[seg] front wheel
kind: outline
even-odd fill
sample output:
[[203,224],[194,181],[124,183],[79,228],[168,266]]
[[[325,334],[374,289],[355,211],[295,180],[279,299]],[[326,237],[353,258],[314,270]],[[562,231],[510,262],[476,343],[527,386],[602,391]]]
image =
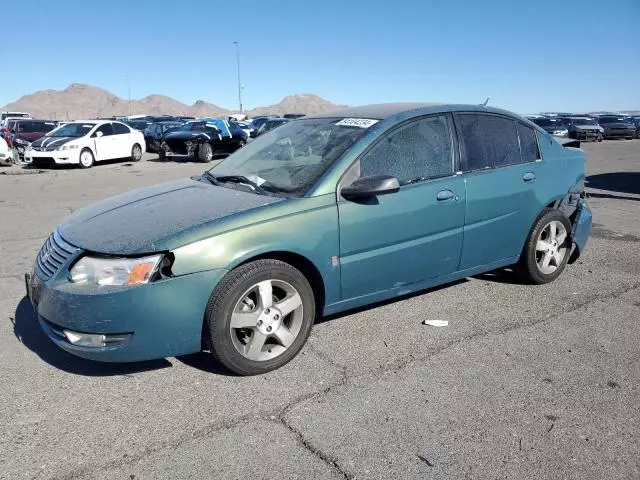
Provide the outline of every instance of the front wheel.
[[263,259],[243,265],[227,274],[213,292],[207,307],[205,317],[212,354],[227,368],[239,375],[254,375],[268,372],[284,365],[297,355],[304,345],[310,333],[315,317],[315,301],[313,291],[307,279],[299,270],[284,262],[272,259]]
[[131,160],[136,162],[141,160],[142,156],[142,150],[140,145],[136,143],[136,144],[133,145],[131,155]]
[[203,143],[198,146],[197,155],[197,159],[202,162],[209,163],[213,158],[213,149],[209,143]]
[[571,226],[566,216],[558,210],[547,208],[542,213],[533,227],[528,237],[519,262],[517,268],[524,279],[535,284],[544,284],[553,281],[562,273],[568,261],[571,248],[570,236]]
[[86,148],[81,151],[79,159],[80,166],[83,168],[89,168],[93,166],[94,162],[94,156],[92,152],[87,148]]

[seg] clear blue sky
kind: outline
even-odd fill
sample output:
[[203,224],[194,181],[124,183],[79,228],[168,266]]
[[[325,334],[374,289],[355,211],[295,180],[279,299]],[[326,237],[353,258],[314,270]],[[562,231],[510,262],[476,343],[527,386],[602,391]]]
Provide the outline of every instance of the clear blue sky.
[[244,105],[248,108],[275,103],[292,93],[314,93],[334,102],[354,105],[393,101],[431,101],[478,103],[491,96],[490,104],[524,113],[551,110],[640,109],[640,0],[503,0],[392,0],[298,0],[182,1],[112,0],[105,2],[67,0],[55,2],[4,2],[2,9],[4,40],[3,68],[9,71],[0,84],[0,106],[39,89],[62,89],[74,82],[97,85],[127,99],[127,76],[133,99],[157,92],[190,104],[200,98],[227,108],[237,108],[236,55],[232,41],[240,41]]

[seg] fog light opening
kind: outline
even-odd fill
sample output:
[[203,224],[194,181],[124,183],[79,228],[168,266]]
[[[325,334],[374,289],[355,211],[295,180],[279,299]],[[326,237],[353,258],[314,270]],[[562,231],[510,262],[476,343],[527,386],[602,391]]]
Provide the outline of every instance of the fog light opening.
[[90,334],[71,331],[65,329],[63,332],[68,341],[75,346],[92,347],[96,348],[109,346],[113,346],[127,342],[131,338],[132,334],[111,334],[107,335],[103,334]]

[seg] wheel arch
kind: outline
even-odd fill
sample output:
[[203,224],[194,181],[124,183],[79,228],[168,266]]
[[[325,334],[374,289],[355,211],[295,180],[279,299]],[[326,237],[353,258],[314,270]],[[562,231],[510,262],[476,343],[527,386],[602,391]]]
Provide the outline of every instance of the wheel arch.
[[313,291],[316,305],[316,313],[321,316],[324,307],[326,296],[325,283],[320,271],[312,261],[303,255],[289,251],[279,250],[281,251],[271,251],[255,255],[245,259],[233,267],[233,269],[237,268],[242,265],[258,260],[269,259],[279,260],[289,264],[301,272],[309,282]]
[[[278,250],[259,253],[245,258],[229,267],[229,272],[233,271],[241,266],[258,260],[269,259],[279,260],[288,264],[299,270],[309,282],[313,291],[316,309],[316,318],[322,317],[326,296],[325,281],[320,271],[314,263],[305,256],[291,251]],[[210,348],[209,341],[209,334],[205,315],[203,318],[201,338],[202,350]]]
[[85,145],[80,148],[80,151],[78,155],[78,164],[80,164],[80,155],[81,157],[83,151],[88,150],[92,155],[95,163],[99,160],[93,148],[89,145]]

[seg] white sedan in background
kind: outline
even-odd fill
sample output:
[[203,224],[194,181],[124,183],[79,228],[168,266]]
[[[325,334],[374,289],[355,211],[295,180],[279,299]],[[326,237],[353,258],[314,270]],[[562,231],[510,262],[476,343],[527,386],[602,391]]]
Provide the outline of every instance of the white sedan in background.
[[140,160],[146,147],[143,133],[135,130],[120,122],[110,121],[90,120],[86,121],[73,121],[60,126],[34,142],[25,152],[25,162],[34,165],[47,163],[64,164],[78,164],[84,168],[89,168],[97,161],[124,158],[129,158],[134,161]]

